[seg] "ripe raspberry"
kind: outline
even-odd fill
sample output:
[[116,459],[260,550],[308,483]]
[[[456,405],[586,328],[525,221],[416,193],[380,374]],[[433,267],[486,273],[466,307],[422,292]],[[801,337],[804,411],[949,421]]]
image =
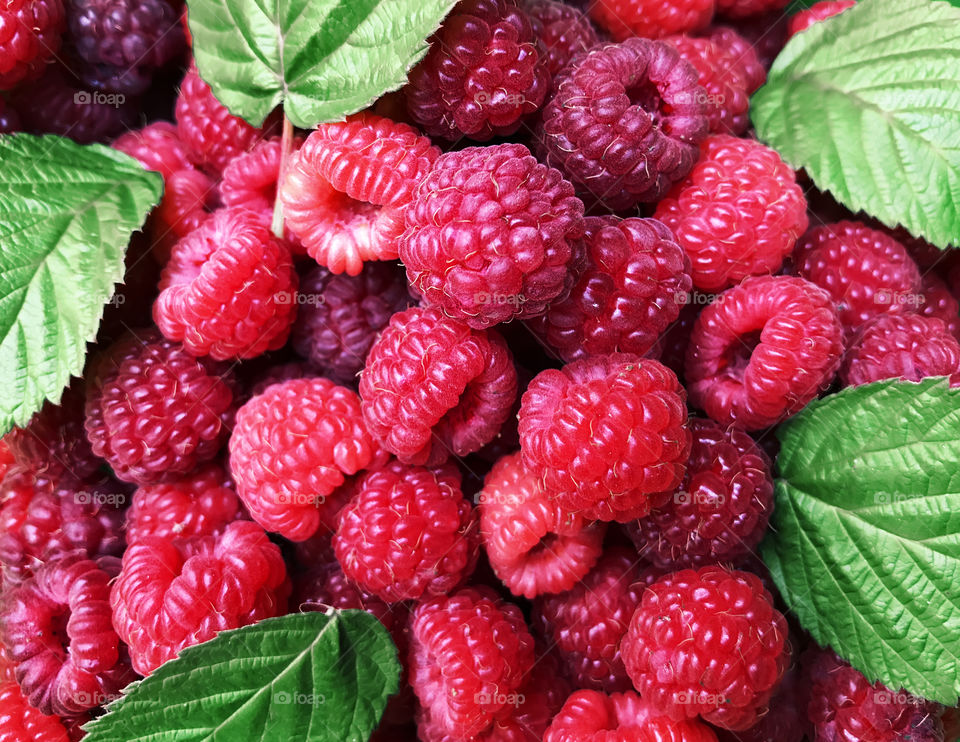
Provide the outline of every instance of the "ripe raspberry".
[[697,158],[699,142],[709,133],[705,90],[698,84],[697,70],[682,58],[676,48],[666,43],[633,38],[621,44],[596,47],[573,62],[554,82],[555,95],[545,107],[537,139],[538,153],[546,164],[558,168],[579,189],[594,196],[603,205],[615,211],[630,209],[642,202],[658,202],[673,184],[687,175]]
[[[7,665],[0,674],[0,742],[69,742],[69,736],[62,722],[58,717],[44,714],[30,705],[13,676],[12,666]],[[7,664],[5,657],[2,661]]]
[[[0,134],[5,134],[14,133],[21,130],[22,126],[19,115],[9,102],[0,99]],[[0,732],[2,732],[2,727],[0,727]],[[0,738],[0,742],[2,742],[2,738]]]
[[160,278],[160,294],[153,308],[154,321],[167,338],[183,342],[185,349],[192,354],[220,360],[252,358],[285,345],[295,316],[297,279],[288,247],[278,239],[254,212],[236,207],[219,210],[198,229],[175,245]]
[[178,170],[165,179],[163,197],[160,204],[150,215],[149,227],[153,244],[152,251],[158,265],[165,265],[169,259],[173,246],[181,239],[195,232],[209,217],[219,200],[216,182],[209,176],[191,166],[189,169]]
[[685,392],[671,371],[658,362],[628,354],[616,353],[571,363],[561,370],[547,369],[535,377],[523,395],[519,417],[519,429],[524,463],[566,510],[592,518],[625,521],[646,515],[652,507],[657,507],[682,480],[691,440],[686,424]]
[[960,340],[960,302],[950,291],[944,281],[932,272],[927,272],[922,276],[921,285],[921,291],[923,298],[919,311],[922,316],[940,319],[946,326],[948,331]]
[[630,535],[639,552],[659,566],[677,569],[721,562],[737,563],[749,556],[765,534],[773,503],[773,485],[770,460],[748,435],[736,428],[726,428],[710,420],[691,418],[688,424],[694,438],[686,475],[671,502],[630,526]]
[[587,17],[580,11],[558,0],[525,0],[521,4],[522,9],[526,12],[535,37],[540,41],[544,49],[547,70],[551,78],[557,75],[572,59],[577,53],[586,51],[600,42],[599,35]]
[[828,291],[836,303],[847,341],[851,339],[858,328],[870,319],[880,314],[910,312],[916,307],[921,281],[918,268],[903,246],[888,235],[854,221],[844,221],[833,224],[811,228],[797,243],[794,260],[798,274]]
[[517,394],[517,378],[512,356],[501,336],[494,331],[475,330],[458,321],[447,318],[437,309],[412,308],[394,315],[369,352],[359,385],[364,419],[372,434],[380,440],[385,448],[405,463],[432,466],[444,462],[449,454],[464,456],[479,449],[492,440],[508,417]]
[[238,494],[255,520],[267,529],[294,541],[303,541],[316,531],[321,521],[321,510],[327,507],[326,499],[344,480],[344,475],[351,475],[373,463],[380,452],[363,423],[358,395],[323,378],[292,380],[272,385],[242,406],[236,416],[236,424],[229,442],[231,470]]
[[674,34],[702,30],[711,22],[717,0],[670,0],[666,2],[655,0],[591,0],[589,8],[590,15],[597,24],[610,33],[615,41],[622,41],[637,36],[655,39]]
[[610,217],[586,217],[586,234],[587,262],[568,298],[552,303],[545,314],[528,321],[529,326],[566,362],[617,351],[644,355],[654,346],[658,338],[677,318],[688,297],[691,287],[690,262],[667,227],[657,220],[637,218],[622,219]]
[[228,368],[207,358],[193,358],[180,345],[164,338],[154,329],[127,336],[114,344],[94,366],[89,376],[85,428],[95,454],[107,460],[118,478],[140,485],[174,480],[216,456],[227,436],[234,409],[235,382]]
[[185,145],[179,138],[177,127],[165,121],[159,121],[136,130],[128,131],[114,141],[112,147],[137,159],[145,169],[160,172],[166,182],[176,171],[192,169]]
[[760,15],[774,11],[780,11],[788,4],[790,0],[716,0],[717,13],[727,17],[737,19]]
[[545,49],[538,41],[528,15],[510,0],[460,0],[432,38],[429,53],[410,73],[405,91],[408,111],[412,119],[430,135],[452,140],[465,136],[478,141],[511,134],[519,128],[524,117],[538,109],[545,99],[550,82]]
[[37,78],[60,49],[65,16],[62,0],[7,0],[0,11],[0,90],[11,90],[23,82]]
[[[697,717],[723,728],[737,730],[750,728],[766,712],[768,703],[789,664],[790,655],[786,619],[773,607],[772,598],[756,575],[709,565],[698,570],[683,570],[661,578],[646,590],[621,645],[624,663],[633,683],[645,700],[674,720]],[[689,636],[700,637],[692,643]]]
[[470,588],[419,604],[414,611],[410,626],[410,682],[421,703],[429,712],[434,722],[452,734],[468,737],[484,730],[497,718],[507,716],[513,708],[509,703],[511,697],[521,687],[524,677],[534,664],[534,643],[518,607],[498,599],[491,590]]
[[758,45],[728,26],[712,26],[703,35],[725,52],[728,57],[736,60],[745,76],[744,80],[750,93],[754,92],[766,82],[767,74],[763,62],[758,55],[762,48]]
[[291,159],[281,190],[284,214],[288,228],[302,243],[307,253],[334,273],[359,274],[365,261],[396,259],[397,242],[404,228],[403,213],[417,184],[429,170],[440,151],[410,126],[371,114],[360,113],[341,123],[320,124]]
[[818,22],[838,14],[847,9],[856,6],[856,0],[823,0],[816,3],[807,9],[798,12],[790,17],[788,24],[788,33],[790,37],[809,28]]
[[428,305],[441,307],[447,315],[478,329],[516,318],[530,318],[542,313],[550,303],[567,292],[574,281],[572,274],[584,229],[583,206],[559,171],[540,164],[522,144],[504,144],[486,147],[473,147],[439,156],[432,170],[416,188],[406,214],[406,227],[398,248],[411,284]]
[[777,423],[800,410],[830,384],[841,360],[842,331],[836,310],[827,292],[800,278],[785,276],[759,276],[745,279],[741,284],[724,292],[698,315],[690,340],[686,362],[686,377],[691,403],[704,411],[717,422],[736,425],[747,430],[757,430]]
[[495,573],[513,594],[531,599],[543,593],[557,593],[569,590],[589,572],[603,551],[604,524],[588,524],[579,516],[566,514],[522,465],[520,451],[501,458],[486,476],[483,488],[478,495],[480,507],[480,527],[487,556]]
[[229,524],[219,537],[209,536],[178,540],[150,537],[131,545],[124,554],[122,569],[110,594],[114,628],[129,647],[132,666],[140,674],[147,675],[163,663],[175,657],[183,648],[210,640],[220,631],[241,627],[285,612],[289,588],[284,563],[279,549],[259,526],[249,521],[238,521]]
[[302,278],[299,295],[301,301],[292,334],[292,345],[298,353],[334,378],[353,381],[361,370],[372,345],[394,314],[407,308],[413,301],[408,292],[403,271],[394,264],[370,263],[356,277],[333,274],[319,265]]
[[118,560],[104,557],[99,563],[71,553],[60,559],[47,562],[29,581],[7,593],[0,615],[0,634],[15,665],[16,678],[29,704],[44,714],[73,715],[103,704],[119,695],[119,690],[135,678],[122,654],[118,636],[111,625],[110,604],[110,581],[116,574]]

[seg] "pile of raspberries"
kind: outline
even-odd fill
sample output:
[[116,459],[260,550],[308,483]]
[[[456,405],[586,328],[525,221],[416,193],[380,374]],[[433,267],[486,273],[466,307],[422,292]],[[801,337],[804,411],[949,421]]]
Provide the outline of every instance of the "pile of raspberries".
[[[461,0],[440,28],[405,87],[345,120],[297,133],[287,162],[274,117],[259,129],[229,114],[190,61],[180,2],[164,0],[8,0],[0,11],[0,124],[5,131],[57,131],[84,141],[111,140],[128,109],[150,122],[111,141],[165,180],[164,198],[128,249],[126,280],[108,310],[82,380],[0,441],[0,740],[72,740],[124,686],[221,631],[297,611],[362,608],[378,618],[394,638],[403,666],[402,692],[392,698],[374,739],[431,742],[882,742],[956,739],[957,712],[871,681],[791,623],[757,552],[773,510],[774,427],[830,390],[891,378],[910,380],[960,374],[960,259],[844,210],[750,135],[749,101],[786,38],[854,4],[827,1],[787,19],[784,0],[592,0]],[[180,71],[168,122],[136,97],[161,86],[172,65]],[[123,106],[56,107],[78,89],[127,95]],[[271,229],[277,201],[285,218],[281,237]]]

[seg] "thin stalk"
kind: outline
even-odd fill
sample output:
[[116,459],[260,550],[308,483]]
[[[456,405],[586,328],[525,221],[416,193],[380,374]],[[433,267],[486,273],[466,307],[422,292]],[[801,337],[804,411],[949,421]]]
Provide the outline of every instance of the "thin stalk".
[[292,122],[284,114],[281,144],[281,156],[277,187],[277,193],[274,207],[272,223],[272,230],[275,235],[282,239],[284,235],[284,224],[280,194],[281,186],[285,177],[288,163],[292,151],[294,128]]

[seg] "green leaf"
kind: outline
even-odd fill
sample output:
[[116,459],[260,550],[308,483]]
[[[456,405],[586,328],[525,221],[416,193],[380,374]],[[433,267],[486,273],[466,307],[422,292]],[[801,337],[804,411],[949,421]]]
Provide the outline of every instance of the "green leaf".
[[377,725],[389,697],[398,690],[400,667],[391,637],[376,618],[366,612],[350,610],[286,615],[220,634],[211,641],[184,649],[178,658],[162,665],[152,675],[127,687],[122,697],[108,706],[108,713],[88,724],[85,742],[185,742],[199,740],[262,742],[281,740],[293,742],[365,742]]
[[847,389],[808,406],[778,430],[781,444],[775,506],[770,533],[762,545],[762,555],[787,604],[819,644],[831,647],[872,680],[881,679],[887,686],[955,706],[960,688],[960,501],[960,389],[950,389],[941,377],[915,384],[891,380]]
[[941,247],[960,242],[960,10],[941,0],[862,0],[856,6],[793,37],[776,61],[765,85],[752,98],[752,117],[759,137],[776,149],[794,168],[804,168],[821,189],[828,190],[852,211],[863,210],[890,226],[899,225]]
[[27,422],[46,399],[57,401],[71,376],[82,372],[87,342],[94,339],[106,301],[113,295],[114,284],[122,279],[124,253],[132,232],[142,226],[148,212],[161,199],[162,177],[144,170],[136,160],[102,145],[84,146],[57,136],[38,137],[21,134],[0,137],[0,356],[0,433]]
[[338,120],[369,105],[379,96],[404,84],[408,70],[424,55],[428,47],[426,41],[454,5],[456,0],[192,0],[188,2],[194,54],[201,75],[211,86],[217,98],[233,113],[259,126],[276,106],[283,104],[286,116],[296,125],[307,129],[321,122]]

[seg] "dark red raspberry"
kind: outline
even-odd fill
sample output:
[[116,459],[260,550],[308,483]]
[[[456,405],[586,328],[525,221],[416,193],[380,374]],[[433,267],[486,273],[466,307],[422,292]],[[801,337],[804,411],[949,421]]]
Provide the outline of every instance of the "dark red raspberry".
[[413,614],[410,626],[410,682],[422,705],[428,710],[434,722],[448,732],[466,738],[481,732],[496,719],[507,716],[516,707],[517,695],[526,675],[534,665],[534,643],[518,607],[497,598],[491,590],[470,588],[419,604]]
[[351,475],[369,466],[381,453],[365,427],[356,393],[322,378],[306,378],[274,384],[242,406],[236,416],[236,424],[229,442],[231,471],[239,495],[255,520],[268,530],[276,532],[291,540],[302,541],[314,534],[321,523],[321,511],[327,507],[326,498]]
[[398,240],[404,228],[404,212],[417,184],[431,168],[440,151],[410,126],[371,114],[361,113],[339,123],[320,124],[291,159],[281,189],[284,216],[287,226],[311,257],[334,273],[359,274],[365,261],[392,260],[398,256]]
[[[785,617],[773,607],[772,598],[756,575],[709,565],[698,570],[684,570],[668,575],[647,588],[621,645],[625,666],[635,686],[645,700],[668,716],[678,720],[698,716],[722,728],[737,730],[751,728],[763,715],[791,659]],[[703,638],[697,642],[689,642],[690,635]]]
[[535,317],[570,288],[584,226],[583,205],[558,170],[541,165],[522,144],[473,147],[439,156],[432,171],[416,187],[406,214],[406,227],[398,249],[411,284],[427,305],[441,307],[447,315],[480,329],[513,319]]
[[[22,126],[19,115],[9,102],[0,99],[0,134],[5,134],[14,133],[21,130]],[[0,738],[0,742],[2,742],[2,738]],[[0,727],[1,732],[3,727]]]
[[730,18],[745,18],[782,10],[791,0],[716,0],[717,13]]
[[611,216],[586,218],[586,263],[567,299],[551,304],[546,313],[529,321],[529,325],[565,362],[618,351],[644,355],[655,345],[658,338],[677,318],[683,306],[687,303],[692,285],[690,277],[690,262],[668,228],[656,219],[629,218],[624,220]]
[[118,478],[138,484],[148,484],[174,480],[215,457],[226,440],[234,409],[235,382],[227,366],[206,358],[193,358],[177,343],[165,339],[154,329],[131,334],[114,344],[93,367],[88,378],[85,428],[94,452],[108,462]]
[[527,14],[511,0],[460,0],[432,38],[428,55],[411,71],[405,91],[408,111],[412,119],[430,135],[452,140],[465,136],[481,141],[514,133],[520,126],[524,117],[538,109],[545,99],[550,82],[545,49],[536,37]]
[[618,42],[637,36],[655,39],[673,34],[703,30],[710,22],[714,13],[716,0],[591,0],[589,10],[591,17]]
[[698,83],[698,72],[682,58],[676,48],[666,43],[633,38],[620,44],[597,47],[573,62],[554,82],[555,95],[545,108],[536,143],[542,160],[564,173],[578,189],[593,196],[601,204],[615,211],[630,209],[642,202],[657,202],[675,182],[686,176],[698,157],[698,145],[709,131],[705,91]]
[[788,25],[788,35],[792,36],[811,27],[816,23],[838,14],[847,9],[856,6],[856,0],[823,0],[816,3],[807,9],[802,10],[791,16]]
[[686,378],[691,402],[717,422],[736,425],[747,430],[756,430],[773,425],[797,412],[829,385],[840,363],[843,346],[841,325],[834,305],[826,291],[803,279],[787,276],[759,276],[745,279],[741,284],[724,292],[701,311],[693,328],[686,361]]
[[60,49],[65,20],[63,0],[6,0],[0,10],[0,90],[11,90],[23,82],[38,77],[48,63]]
[[519,429],[524,463],[564,508],[573,513],[584,512],[587,517],[624,522],[647,514],[651,508],[661,505],[683,478],[691,440],[687,427],[686,394],[671,371],[657,361],[616,353],[567,364],[562,370],[548,369],[536,376],[523,395],[519,418]]
[[918,268],[902,244],[886,234],[853,220],[811,228],[799,241],[794,254],[795,269],[802,276],[826,290],[836,303],[847,341],[851,339],[858,327],[879,314],[913,312],[919,304],[921,281]]
[[408,292],[403,270],[394,264],[372,263],[366,265],[358,276],[335,275],[319,265],[302,278],[298,298],[298,316],[293,328],[292,345],[298,353],[336,379],[353,380],[363,367],[368,353],[378,335],[386,326],[393,315],[414,303]]
[[97,562],[73,554],[46,563],[31,579],[7,594],[0,615],[0,635],[15,665],[16,678],[29,704],[44,714],[73,715],[114,700],[124,686],[135,678],[121,649],[119,637],[111,624],[110,599],[110,582],[119,568],[119,560],[106,557]]
[[689,424],[693,440],[686,476],[669,503],[630,526],[630,536],[641,553],[662,568],[696,567],[712,563],[738,563],[750,555],[765,533],[773,505],[773,485],[770,460],[748,435],[736,428],[726,428],[710,420],[691,418]]
[[921,285],[921,291],[923,299],[919,308],[919,312],[922,316],[940,319],[944,323],[951,334],[960,339],[960,302],[951,292],[942,279],[932,272],[928,271],[922,276]]
[[528,16],[534,35],[542,44],[546,60],[547,70],[551,77],[557,75],[572,59],[577,53],[587,51],[600,41],[598,33],[588,19],[582,12],[559,0],[523,0],[521,6]]
[[165,121],[160,121],[148,125],[140,129],[129,131],[116,139],[111,146],[137,159],[146,169],[158,172],[167,180],[178,170],[193,169],[185,146],[179,137],[177,127]]
[[444,462],[449,455],[462,456],[478,450],[493,439],[509,415],[517,394],[517,378],[512,356],[501,336],[494,331],[475,330],[460,322],[447,318],[437,309],[417,307],[395,314],[370,350],[359,382],[365,423],[387,450],[406,463],[431,466]]
[[485,477],[483,489],[478,493],[481,532],[487,556],[496,575],[514,594],[532,598],[544,593],[557,593],[569,590],[588,573],[603,552],[604,524],[584,522],[583,517],[565,513],[523,466],[520,452],[502,457]]
[[748,729],[735,732],[720,729],[718,736],[721,742],[803,742],[805,729],[808,725],[806,709],[804,705],[805,696],[802,689],[799,669],[795,663],[787,671],[776,692],[769,702],[769,711],[758,723]]
[[216,182],[204,172],[191,168],[179,170],[165,178],[163,198],[157,208],[152,212],[148,223],[152,241],[152,252],[157,263],[164,266],[168,260],[173,247],[178,241],[196,231],[209,217],[219,200]]
[[13,667],[9,660],[1,654],[6,651],[0,648],[0,703],[0,742],[69,742],[69,736],[60,718],[50,715],[46,715],[31,706],[14,678]]

